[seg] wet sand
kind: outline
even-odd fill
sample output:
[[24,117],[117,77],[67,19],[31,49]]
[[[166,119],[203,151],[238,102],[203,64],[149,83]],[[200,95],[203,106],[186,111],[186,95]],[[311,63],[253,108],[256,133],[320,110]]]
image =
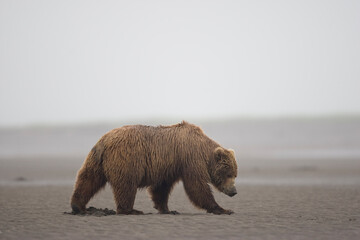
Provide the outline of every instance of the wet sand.
[[[65,131],[59,131],[55,134],[46,132],[47,141],[41,140],[43,135],[36,131],[30,134],[38,137],[38,142],[24,143],[18,142],[18,147],[22,144],[33,152],[23,151],[16,155],[12,154],[9,148],[0,153],[0,239],[193,239],[360,239],[360,159],[355,150],[359,149],[357,132],[359,124],[338,128],[335,123],[335,132],[331,133],[333,126],[325,131],[330,140],[324,141],[319,138],[304,135],[304,129],[300,130],[303,141],[298,139],[286,141],[282,138],[276,141],[265,141],[260,134],[256,135],[243,125],[238,128],[246,129],[253,138],[247,142],[243,139],[233,139],[223,145],[236,148],[239,168],[237,183],[238,194],[231,198],[214,190],[215,199],[223,207],[234,211],[234,215],[211,215],[192,206],[183,189],[181,183],[176,186],[170,197],[169,209],[179,211],[180,215],[158,215],[145,189],[139,190],[134,207],[147,215],[127,216],[120,215],[96,216],[84,216],[63,214],[70,211],[69,200],[72,192],[75,175],[88,151],[75,149],[82,153],[75,156],[60,155],[68,150],[61,143],[58,137]],[[94,197],[87,206],[105,209],[115,210],[111,188],[107,185],[105,189]],[[219,141],[231,138],[232,134],[208,124],[207,131]],[[89,150],[100,131],[94,131],[82,145]],[[45,155],[37,153],[45,141],[52,150]],[[321,131],[312,123],[308,134]],[[15,133],[19,136],[29,135],[27,131]],[[56,137],[56,146],[51,145],[52,138]],[[269,128],[262,124],[261,133]],[[5,137],[14,136],[8,130]],[[344,150],[346,154],[339,154],[339,148]],[[319,151],[315,154],[310,154],[314,149]],[[4,143],[6,139],[2,137],[0,142]],[[79,141],[86,138],[76,139],[72,141]],[[225,139],[224,133],[230,137]],[[294,151],[289,154],[289,149]],[[285,134],[290,140],[289,134]]]
[[[237,184],[239,194],[232,198],[219,194],[215,196],[220,205],[236,212],[232,215],[220,216],[208,214],[193,207],[187,198],[181,186],[176,187],[170,198],[169,207],[180,212],[180,215],[158,215],[145,191],[138,192],[135,208],[151,214],[140,216],[132,216],[112,215],[100,217],[94,216],[78,216],[63,214],[70,210],[68,202],[72,191],[72,186],[0,186],[0,203],[1,207],[0,220],[0,239],[150,239],[359,239],[360,233],[360,186],[303,186],[295,185],[291,186],[281,185],[273,186]],[[89,206],[114,209],[112,194],[109,188],[99,194],[90,202]]]

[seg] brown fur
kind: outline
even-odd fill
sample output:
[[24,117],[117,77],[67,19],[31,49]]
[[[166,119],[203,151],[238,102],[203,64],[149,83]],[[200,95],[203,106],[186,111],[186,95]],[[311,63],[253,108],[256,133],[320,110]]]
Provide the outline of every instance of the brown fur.
[[108,181],[112,187],[118,214],[141,214],[142,212],[133,209],[135,197],[138,188],[149,187],[149,192],[154,203],[154,207],[161,213],[176,213],[168,210],[168,197],[175,183],[182,179],[187,196],[195,206],[216,214],[232,214],[231,210],[225,210],[216,203],[208,183],[212,183],[217,189],[231,196],[237,194],[233,182],[229,185],[230,179],[234,179],[237,174],[237,167],[234,153],[221,147],[214,141],[207,137],[199,127],[185,122],[176,125],[155,127],[138,125],[121,127],[110,131],[101,138],[90,152],[78,173],[74,191],[71,201],[71,205],[74,212],[83,212],[88,202]]

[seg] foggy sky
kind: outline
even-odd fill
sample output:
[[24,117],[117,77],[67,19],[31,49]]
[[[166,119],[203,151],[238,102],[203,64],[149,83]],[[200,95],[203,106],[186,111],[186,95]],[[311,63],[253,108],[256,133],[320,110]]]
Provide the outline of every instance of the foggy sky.
[[191,118],[261,117],[339,114],[360,114],[360,1],[339,0],[285,1],[144,1],[32,0],[0,0],[0,126],[9,126],[34,124],[109,121],[125,119],[168,118],[186,119]]

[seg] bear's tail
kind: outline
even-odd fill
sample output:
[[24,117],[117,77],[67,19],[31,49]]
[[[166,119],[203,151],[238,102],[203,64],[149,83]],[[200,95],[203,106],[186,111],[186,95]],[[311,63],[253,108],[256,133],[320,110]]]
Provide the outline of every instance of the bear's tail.
[[102,163],[102,159],[104,151],[104,145],[99,141],[92,149],[89,153],[83,165],[79,171],[77,177],[73,194],[71,200],[71,207],[74,213],[85,212],[86,208],[85,209],[86,205],[89,201],[98,191],[104,187],[107,181],[103,168]]

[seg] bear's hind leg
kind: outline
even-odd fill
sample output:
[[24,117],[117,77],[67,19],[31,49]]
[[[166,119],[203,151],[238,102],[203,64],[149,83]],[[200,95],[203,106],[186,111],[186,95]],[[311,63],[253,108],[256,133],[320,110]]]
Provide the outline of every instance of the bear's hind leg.
[[104,187],[107,181],[105,176],[100,171],[96,172],[86,166],[79,170],[76,182],[74,191],[71,200],[71,207],[74,214],[78,213],[85,212],[86,208],[86,205],[89,201],[100,189]]
[[160,214],[180,214],[176,211],[169,211],[168,206],[168,198],[174,184],[174,182],[170,183],[163,181],[160,185],[156,186],[152,186],[149,188],[149,192],[154,203],[154,208],[158,210]]
[[137,190],[137,187],[131,186],[133,187],[123,187],[127,185],[123,183],[117,183],[112,185],[117,211],[117,214],[121,214],[130,215],[130,214],[135,215],[139,215],[144,214],[142,213],[144,212],[133,209],[133,207]]

